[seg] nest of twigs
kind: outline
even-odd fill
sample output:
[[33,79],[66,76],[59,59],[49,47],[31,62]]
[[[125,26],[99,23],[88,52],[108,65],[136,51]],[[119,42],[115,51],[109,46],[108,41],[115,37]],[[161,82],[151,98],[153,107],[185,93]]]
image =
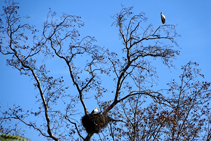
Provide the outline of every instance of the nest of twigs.
[[111,119],[109,116],[102,114],[98,113],[100,114],[88,114],[82,117],[82,123],[88,134],[89,133],[99,133],[100,130],[106,127],[109,122],[112,121],[112,117]]

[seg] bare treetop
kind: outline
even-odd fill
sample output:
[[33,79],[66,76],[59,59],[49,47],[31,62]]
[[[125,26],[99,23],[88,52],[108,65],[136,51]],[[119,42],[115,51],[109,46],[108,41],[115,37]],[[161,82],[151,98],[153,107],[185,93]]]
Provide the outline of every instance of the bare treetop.
[[[174,59],[179,55],[178,45],[176,39],[179,35],[176,30],[176,26],[172,24],[167,24],[162,20],[163,24],[155,28],[150,23],[147,27],[147,18],[143,12],[137,14],[133,13],[133,7],[124,8],[112,17],[114,21],[112,25],[117,27],[120,41],[122,41],[118,48],[118,52],[111,52],[109,49],[98,46],[94,37],[80,34],[78,29],[83,27],[84,23],[78,15],[63,14],[58,20],[57,13],[50,10],[44,23],[42,29],[36,29],[35,26],[22,22],[23,17],[18,14],[19,4],[12,2],[3,7],[4,12],[1,16],[0,25],[0,39],[1,37],[0,50],[1,54],[7,56],[7,65],[16,69],[23,75],[29,76],[32,80],[38,94],[37,99],[40,104],[37,110],[30,110],[24,107],[16,106],[10,108],[6,111],[1,111],[0,123],[7,125],[12,119],[39,132],[43,137],[57,141],[60,140],[91,140],[96,133],[101,140],[181,140],[202,139],[198,135],[207,129],[203,139],[209,139],[211,130],[207,118],[210,112],[209,102],[211,97],[210,92],[210,83],[197,78],[203,76],[197,68],[197,63],[189,62],[181,68],[180,82],[171,81],[168,85],[170,89],[163,89],[155,90],[152,84],[148,79],[156,79],[156,69],[151,62],[155,59],[159,59],[166,67],[172,67]],[[48,59],[56,59],[66,67],[57,69],[66,69],[68,72],[68,77],[55,75],[48,70],[49,64],[45,62]],[[11,126],[0,127],[0,133],[19,134],[18,123],[14,128]],[[97,108],[92,111],[88,111],[87,102],[93,96],[98,104],[99,110]],[[83,108],[83,113],[78,120],[75,117],[79,116],[78,109],[78,105]],[[41,126],[30,119],[43,119]],[[103,83],[106,74],[107,79],[111,79],[112,84],[108,84]],[[111,90],[109,89],[111,85],[116,86]],[[60,107],[56,108],[58,103],[62,103]],[[109,100],[104,99],[109,94]],[[161,13],[162,18],[166,18]],[[30,17],[25,16],[26,19]]]

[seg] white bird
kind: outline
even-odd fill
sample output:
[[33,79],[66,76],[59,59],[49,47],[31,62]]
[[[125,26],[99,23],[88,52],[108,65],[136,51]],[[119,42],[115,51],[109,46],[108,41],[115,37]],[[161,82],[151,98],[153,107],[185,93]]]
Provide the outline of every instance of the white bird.
[[161,18],[162,24],[165,24],[165,15],[164,17],[163,12],[161,12]]
[[98,113],[98,109],[96,108],[90,113],[93,114],[97,114]]

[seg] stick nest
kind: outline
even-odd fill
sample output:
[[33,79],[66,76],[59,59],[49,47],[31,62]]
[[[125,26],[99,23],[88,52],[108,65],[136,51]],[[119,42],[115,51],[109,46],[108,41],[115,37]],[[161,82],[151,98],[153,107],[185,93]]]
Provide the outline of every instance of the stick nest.
[[112,121],[112,117],[111,119],[109,116],[102,114],[98,113],[100,114],[88,114],[82,117],[82,123],[88,134],[89,133],[99,133],[100,130],[106,127],[109,122]]

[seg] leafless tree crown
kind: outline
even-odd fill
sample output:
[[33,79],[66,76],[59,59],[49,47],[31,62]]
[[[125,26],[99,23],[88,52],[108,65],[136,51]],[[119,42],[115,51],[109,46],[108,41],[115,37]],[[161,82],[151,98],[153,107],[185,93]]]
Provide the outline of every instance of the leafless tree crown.
[[[133,7],[125,8],[113,16],[114,21],[112,25],[117,27],[119,36],[122,44],[118,46],[119,52],[112,52],[97,45],[95,45],[96,39],[90,36],[81,37],[78,29],[83,27],[84,23],[79,16],[64,14],[58,19],[56,19],[56,13],[50,10],[44,23],[43,27],[40,31],[34,26],[21,22],[30,17],[18,15],[19,5],[14,2],[9,2],[3,8],[3,13],[0,20],[0,50],[1,54],[7,56],[7,65],[11,66],[19,71],[21,75],[29,76],[33,81],[34,86],[40,95],[36,96],[40,104],[37,111],[23,108],[15,105],[6,111],[1,111],[0,123],[4,125],[12,120],[16,120],[37,131],[43,136],[54,141],[71,139],[82,140],[89,140],[93,137],[94,133],[98,133],[100,139],[113,140],[190,140],[201,139],[206,140],[210,140],[210,118],[208,119],[210,112],[209,99],[210,101],[210,83],[205,81],[201,81],[203,76],[197,68],[197,63],[189,62],[181,68],[183,72],[179,77],[179,83],[173,79],[168,84],[168,89],[155,90],[153,86],[149,87],[150,79],[154,80],[156,76],[156,69],[152,64],[152,59],[160,59],[165,66],[172,67],[174,58],[179,54],[178,45],[176,41],[177,34],[175,25],[168,24],[162,25],[154,29],[153,25],[146,26],[147,20],[145,13],[133,14]],[[51,74],[45,61],[50,58],[61,60],[67,69],[69,74],[68,78]],[[96,92],[95,98],[102,112],[95,115],[90,114],[87,109],[85,98],[89,97],[89,92]],[[73,119],[74,115],[77,114],[75,105],[79,102],[83,109],[84,116],[82,120],[84,128],[80,122]],[[104,74],[109,75],[115,85],[115,89],[111,90],[107,90],[107,85],[103,85],[101,80]],[[17,134],[18,129],[18,124],[12,127],[8,126],[0,126],[0,132],[3,133]],[[29,117],[45,117],[41,126],[34,121],[30,121]],[[63,105],[63,110],[56,110],[55,105],[62,101]],[[109,101],[103,100],[103,98],[108,92],[113,94]],[[86,125],[93,126],[96,130],[88,129]],[[70,85],[63,82],[68,80],[73,84]],[[87,135],[83,132],[86,127]],[[80,65],[78,59],[82,60]],[[66,93],[70,90],[70,94]],[[147,100],[152,101],[147,103]]]

